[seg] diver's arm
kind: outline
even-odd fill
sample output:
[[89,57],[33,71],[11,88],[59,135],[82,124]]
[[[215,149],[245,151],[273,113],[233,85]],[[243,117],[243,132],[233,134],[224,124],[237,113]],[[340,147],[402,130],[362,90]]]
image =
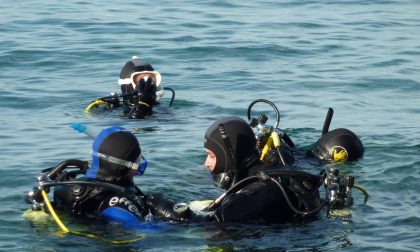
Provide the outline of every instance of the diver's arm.
[[[148,213],[145,207],[140,209],[136,206],[130,201],[123,197],[116,196],[107,197],[102,203],[100,207],[99,214],[100,217],[109,222],[117,223],[127,228],[139,230],[142,232],[157,232],[161,230],[165,227],[165,224],[161,222],[150,222],[147,217]],[[141,207],[143,203],[139,203],[138,207]]]
[[131,201],[125,197],[118,195],[109,195],[105,197],[99,207],[97,212],[108,221],[117,222],[124,224],[131,224],[140,223],[144,220],[144,216],[147,214],[144,209],[140,209]]
[[145,199],[146,205],[150,210],[152,214],[160,219],[172,221],[186,221],[192,218],[193,214],[190,209],[188,205],[184,203],[176,203],[169,199],[165,199],[162,195],[158,194],[148,194]]
[[101,217],[102,217],[107,221],[112,222],[116,222],[124,225],[125,226],[133,226],[137,224],[141,224],[143,222],[139,219],[140,218],[127,210],[119,207],[109,207],[99,213]]

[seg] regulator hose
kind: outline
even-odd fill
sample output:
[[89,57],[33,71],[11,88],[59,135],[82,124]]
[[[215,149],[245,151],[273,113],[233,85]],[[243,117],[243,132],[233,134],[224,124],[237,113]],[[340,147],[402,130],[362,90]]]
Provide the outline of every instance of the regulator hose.
[[211,211],[218,207],[225,197],[233,193],[238,191],[247,185],[251,183],[259,180],[259,177],[255,176],[251,176],[244,179],[235,184],[224,193],[211,203],[209,207],[208,208],[209,211]]
[[289,198],[284,188],[278,181],[273,178],[270,177],[270,180],[276,184],[283,193],[283,194],[288,205],[292,210],[294,212],[303,216],[311,215],[316,213],[320,211],[327,203],[327,200],[323,200],[325,201],[318,206],[318,207],[312,210],[308,211],[301,211],[294,207],[293,204]]
[[85,108],[85,112],[88,112],[93,108],[100,105],[104,105],[108,104],[107,102],[100,99],[98,99],[92,102]]
[[369,195],[366,189],[365,189],[361,186],[357,184],[353,184],[353,188],[357,189],[363,193],[365,197],[364,202],[365,203],[367,202]]
[[274,110],[276,114],[276,123],[275,128],[277,128],[279,124],[280,120],[280,113],[278,109],[273,102],[270,101],[265,99],[258,99],[254,101],[248,106],[247,113],[248,120],[251,120],[251,110],[253,106],[257,103],[265,103],[271,106]]
[[172,92],[172,95],[171,100],[169,104],[169,107],[171,107],[175,98],[175,93],[174,89],[173,89],[169,87],[165,87],[162,89],[167,90],[168,90]]
[[65,160],[60,163],[55,167],[48,171],[47,175],[49,179],[54,180],[56,179],[58,175],[62,173],[64,170],[65,169],[71,166],[73,166],[76,168],[78,168],[83,171],[86,171],[89,167],[88,161],[84,161],[75,159],[68,159],[70,160]]

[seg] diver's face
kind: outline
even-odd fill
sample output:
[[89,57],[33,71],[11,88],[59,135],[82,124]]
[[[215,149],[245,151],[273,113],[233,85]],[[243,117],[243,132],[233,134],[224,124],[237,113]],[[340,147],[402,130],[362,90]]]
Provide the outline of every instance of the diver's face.
[[207,154],[207,157],[204,164],[206,168],[212,171],[215,169],[216,165],[216,157],[214,153],[210,150],[206,149],[205,150]]
[[132,80],[135,85],[139,85],[138,84],[141,79],[144,79],[145,81],[149,79],[153,80],[150,82],[152,83],[156,83],[156,76],[154,74],[148,73],[141,73],[136,75],[134,75]]

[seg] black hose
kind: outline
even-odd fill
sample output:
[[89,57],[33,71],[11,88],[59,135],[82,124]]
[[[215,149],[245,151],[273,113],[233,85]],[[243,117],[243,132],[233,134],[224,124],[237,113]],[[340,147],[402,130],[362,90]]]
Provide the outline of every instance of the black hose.
[[175,98],[175,93],[174,89],[173,89],[169,87],[165,87],[162,89],[167,90],[168,90],[172,92],[172,95],[171,100],[169,104],[169,107],[171,107]]
[[[283,137],[282,137],[287,144],[292,148],[295,148],[295,144],[294,143],[287,133],[283,131]],[[281,130],[277,128],[277,129],[281,131]]]
[[315,180],[319,181],[323,180],[323,177],[319,175],[316,175],[302,171],[289,169],[266,169],[268,170],[264,170],[264,172],[271,176],[296,176],[294,177],[298,176],[303,178],[307,178],[311,180]]
[[327,201],[324,201],[321,205],[314,209],[309,211],[301,211],[294,207],[291,201],[288,196],[286,191],[282,185],[276,180],[275,179],[270,177],[270,180],[276,184],[282,192],[288,205],[291,209],[294,212],[301,215],[305,216],[314,214],[320,211],[325,205]]
[[258,176],[252,176],[244,179],[235,184],[224,193],[211,204],[208,208],[209,211],[213,210],[218,207],[225,197],[231,194],[232,193],[239,191],[241,189],[252,182],[260,180]]
[[[244,187],[252,182],[264,179],[264,175],[260,174],[265,174],[271,176],[293,176],[306,177],[312,180],[323,180],[323,177],[316,175],[311,174],[306,172],[294,170],[285,170],[283,169],[279,170],[266,170],[258,175],[251,176],[244,179],[239,182],[233,186],[229,189],[212,203],[208,208],[211,211],[218,207],[223,200],[225,198],[229,195],[238,191]],[[316,209],[306,213],[300,211],[293,207],[283,187],[276,181],[276,184],[281,186],[281,190],[285,196],[287,202],[289,200],[288,204],[293,211],[298,210],[294,212],[304,215],[312,214],[312,212],[317,212],[325,206],[326,201],[319,207]],[[268,177],[272,180],[274,178]]]
[[54,180],[56,179],[58,175],[62,173],[64,169],[65,169],[68,167],[73,166],[78,168],[83,171],[86,171],[88,168],[88,161],[85,161],[73,159],[69,159],[61,162],[55,167],[49,171],[47,175],[49,179]]
[[265,103],[269,105],[275,110],[276,114],[276,123],[275,128],[277,128],[279,124],[280,120],[280,113],[278,109],[275,105],[275,104],[268,100],[264,99],[258,99],[254,101],[248,106],[247,114],[248,120],[251,120],[251,108],[257,103],[261,103],[259,102]]
[[[251,182],[257,181],[263,179],[262,176],[255,175],[242,180],[228,190],[220,197],[208,208],[210,211],[213,210],[218,207],[225,197],[226,197],[232,193],[238,191]],[[286,191],[282,185],[272,177],[268,178],[277,185],[282,192],[285,198],[286,202],[293,212],[305,216],[314,214],[320,211],[327,203],[327,197],[321,205],[314,209],[310,211],[301,211],[294,207],[293,204],[288,196]]]

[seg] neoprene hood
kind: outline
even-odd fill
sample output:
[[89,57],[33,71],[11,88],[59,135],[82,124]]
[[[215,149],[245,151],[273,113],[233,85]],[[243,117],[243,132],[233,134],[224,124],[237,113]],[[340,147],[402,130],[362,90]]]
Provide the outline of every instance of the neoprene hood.
[[204,139],[204,147],[214,153],[216,157],[216,166],[212,173],[212,174],[217,186],[226,189],[230,187],[235,180],[239,180],[247,176],[247,168],[246,164],[249,160],[251,158],[258,156],[256,146],[256,138],[249,124],[239,117],[231,116],[222,118],[213,123],[206,131]]
[[136,137],[129,131],[121,127],[115,127],[108,128],[102,131],[95,139],[92,146],[92,167],[87,171],[86,176],[87,179],[92,179],[101,180],[118,184],[124,186],[132,183],[132,179],[128,175],[130,171],[128,167],[114,162],[111,162],[97,155],[108,156],[130,162],[136,162],[141,154],[141,150],[140,145]]

